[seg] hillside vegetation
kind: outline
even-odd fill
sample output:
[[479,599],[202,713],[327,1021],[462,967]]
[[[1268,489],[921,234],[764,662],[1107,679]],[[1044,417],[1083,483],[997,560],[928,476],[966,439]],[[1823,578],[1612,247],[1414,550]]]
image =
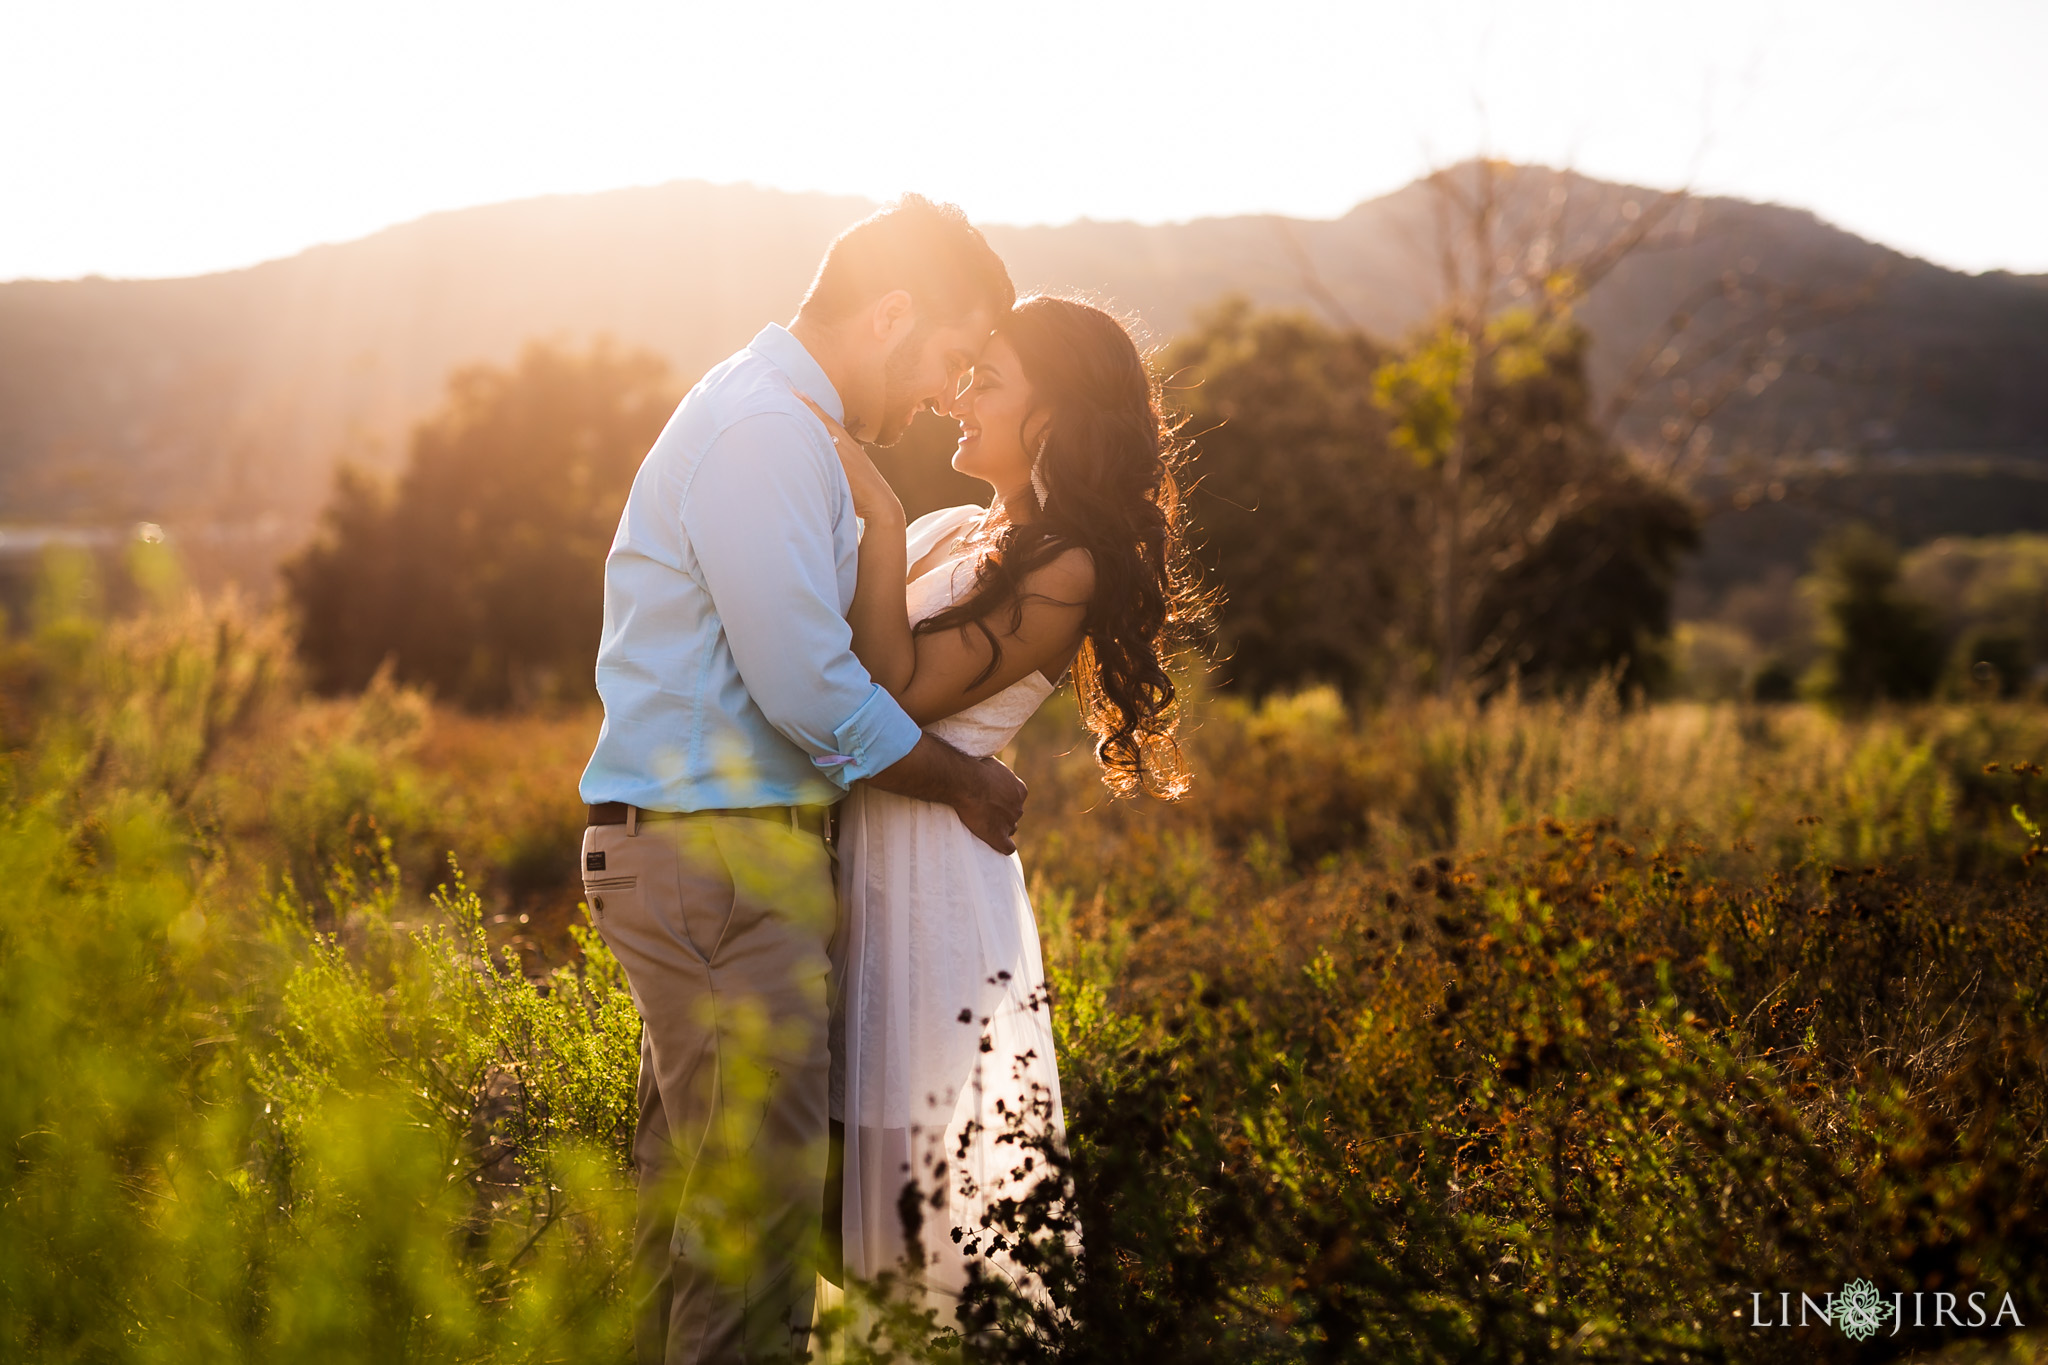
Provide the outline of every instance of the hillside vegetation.
[[[407,432],[433,405],[449,371],[480,363],[507,364],[530,338],[613,338],[658,352],[686,382],[744,343],[764,321],[790,317],[826,242],[873,206],[859,200],[687,182],[652,188],[540,199],[444,214],[246,270],[182,280],[0,283],[0,502],[10,519],[167,523],[198,544],[206,525],[282,518],[284,546],[312,519],[338,456],[393,468]],[[1727,323],[1724,278],[1785,317],[1782,375],[1714,414],[1714,449],[1724,456],[1903,451],[2048,452],[2048,399],[2037,379],[2048,361],[2048,292],[2023,277],[1962,275],[1902,256],[1790,209],[1705,197],[1681,201],[1647,250],[1603,279],[1586,303],[1591,379],[1604,404],[1678,314],[1709,335]],[[1163,225],[1089,222],[988,231],[1021,288],[1089,291],[1134,314],[1161,344],[1228,292],[1394,343],[1442,306],[1436,196],[1420,182],[1325,222],[1249,216]],[[1658,193],[1538,168],[1495,168],[1509,220],[1556,222],[1559,251],[1610,232],[1663,201]],[[1630,416],[1622,434],[1654,443],[1672,393]]]

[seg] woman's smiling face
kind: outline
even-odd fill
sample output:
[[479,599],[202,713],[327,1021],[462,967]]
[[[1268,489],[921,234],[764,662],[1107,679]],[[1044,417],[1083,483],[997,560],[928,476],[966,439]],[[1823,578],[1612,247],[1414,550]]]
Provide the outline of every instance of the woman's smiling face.
[[961,425],[959,441],[951,463],[956,470],[988,483],[1010,504],[1029,486],[1036,438],[1045,424],[1045,415],[1033,412],[1031,386],[1009,341],[999,334],[986,343],[966,383],[948,411]]

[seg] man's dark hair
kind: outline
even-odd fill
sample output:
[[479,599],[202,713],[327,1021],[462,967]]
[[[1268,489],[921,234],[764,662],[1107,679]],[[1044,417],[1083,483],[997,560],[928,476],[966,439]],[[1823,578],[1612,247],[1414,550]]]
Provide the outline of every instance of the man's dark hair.
[[901,289],[912,296],[924,324],[956,322],[980,306],[997,319],[1015,304],[1016,292],[1004,264],[958,206],[934,203],[921,195],[908,194],[844,231],[830,246],[802,304],[801,312],[822,322],[839,322],[889,292]]

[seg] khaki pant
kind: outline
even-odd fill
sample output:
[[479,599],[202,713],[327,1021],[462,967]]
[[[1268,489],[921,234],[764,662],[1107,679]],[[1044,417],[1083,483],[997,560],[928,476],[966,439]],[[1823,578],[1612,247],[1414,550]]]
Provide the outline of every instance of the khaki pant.
[[828,1131],[827,970],[837,910],[830,854],[820,839],[772,822],[746,817],[704,815],[623,825],[590,825],[584,837],[584,888],[596,927],[624,969],[643,1023],[635,1152],[640,1202],[635,1255],[637,1356],[642,1365],[782,1362],[803,1356],[812,1320]]

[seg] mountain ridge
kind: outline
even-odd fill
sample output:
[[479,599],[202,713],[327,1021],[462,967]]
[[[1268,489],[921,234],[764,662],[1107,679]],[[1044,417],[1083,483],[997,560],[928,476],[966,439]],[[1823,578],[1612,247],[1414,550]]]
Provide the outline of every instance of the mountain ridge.
[[[507,360],[529,339],[611,337],[662,352],[686,381],[744,342],[764,321],[789,317],[826,242],[874,206],[856,197],[682,181],[583,195],[551,195],[447,211],[230,272],[157,280],[12,281],[0,286],[0,520],[278,519],[302,527],[318,507],[338,458],[390,468],[411,425],[433,408],[451,368]],[[1834,320],[1809,332],[1829,370],[1791,373],[1715,418],[1720,451],[1763,458],[1828,449],[2048,454],[2048,400],[2031,377],[2048,371],[2048,288],[2042,277],[1960,274],[1858,238],[1800,209],[1721,198],[1673,200],[1681,237],[1623,262],[1584,302],[1596,389],[1612,390],[1639,347],[1689,295],[1741,266],[1805,289],[1863,290],[1871,297],[1852,322]],[[1333,220],[1238,214],[1163,224],[1104,221],[984,229],[1021,287],[1087,292],[1135,315],[1158,342],[1230,292],[1395,339],[1426,318],[1440,294],[1429,260],[1432,197],[1419,183],[1362,203]],[[1537,168],[1513,168],[1510,187],[1521,196],[1562,193],[1583,234],[1619,227],[1626,206],[1659,203],[1658,192]]]

